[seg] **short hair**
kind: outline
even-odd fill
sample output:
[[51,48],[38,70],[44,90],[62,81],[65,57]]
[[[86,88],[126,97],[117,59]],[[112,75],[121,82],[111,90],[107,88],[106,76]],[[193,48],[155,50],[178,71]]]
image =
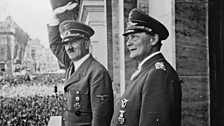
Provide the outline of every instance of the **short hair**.
[[[154,44],[154,47],[157,47],[160,51],[160,49],[162,45],[161,41],[162,41],[159,35],[157,34],[159,37],[158,41],[155,46]],[[145,33],[150,36],[154,36],[155,34],[156,33],[146,32]]]

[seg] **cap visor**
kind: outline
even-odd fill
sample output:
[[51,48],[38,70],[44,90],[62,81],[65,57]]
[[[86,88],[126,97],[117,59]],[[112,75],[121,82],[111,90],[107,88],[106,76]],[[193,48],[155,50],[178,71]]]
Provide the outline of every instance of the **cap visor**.
[[77,37],[72,36],[70,37],[64,38],[62,42],[63,44],[67,44],[65,43],[75,41],[82,39],[90,40],[88,38],[84,37],[79,37],[75,36]]

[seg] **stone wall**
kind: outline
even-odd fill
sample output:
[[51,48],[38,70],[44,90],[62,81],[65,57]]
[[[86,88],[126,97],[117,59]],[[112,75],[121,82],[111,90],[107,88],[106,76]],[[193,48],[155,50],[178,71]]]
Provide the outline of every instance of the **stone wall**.
[[176,65],[177,71],[180,76],[181,80],[183,81],[182,86],[182,91],[183,95],[182,100],[182,126],[209,126],[209,76],[208,69],[209,65],[208,64],[208,36],[207,32],[208,24],[208,0],[175,0],[175,15],[176,47]]

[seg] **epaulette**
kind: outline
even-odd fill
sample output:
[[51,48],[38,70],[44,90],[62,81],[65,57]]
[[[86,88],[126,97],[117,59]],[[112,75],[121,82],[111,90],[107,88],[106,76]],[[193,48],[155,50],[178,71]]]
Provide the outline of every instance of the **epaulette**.
[[158,69],[166,70],[165,66],[163,62],[156,62],[155,64],[155,68]]

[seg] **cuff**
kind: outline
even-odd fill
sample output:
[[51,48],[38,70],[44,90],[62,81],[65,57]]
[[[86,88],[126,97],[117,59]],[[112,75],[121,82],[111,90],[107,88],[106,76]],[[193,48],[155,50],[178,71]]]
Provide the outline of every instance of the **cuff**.
[[49,26],[56,26],[60,24],[60,20],[57,18],[52,18],[49,23]]

